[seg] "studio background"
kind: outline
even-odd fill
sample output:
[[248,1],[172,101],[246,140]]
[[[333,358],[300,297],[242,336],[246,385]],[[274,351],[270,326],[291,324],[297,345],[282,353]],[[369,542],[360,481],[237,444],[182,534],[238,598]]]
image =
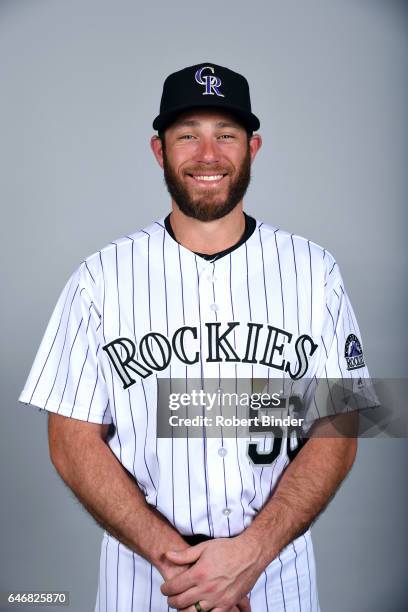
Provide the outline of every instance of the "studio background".
[[[68,277],[85,257],[114,239],[141,228],[168,212],[170,200],[150,149],[151,123],[158,111],[163,79],[171,72],[203,60],[224,65],[247,76],[250,84],[253,110],[260,119],[263,145],[253,167],[253,179],[245,200],[245,210],[263,221],[304,236],[326,247],[337,259],[361,329],[367,364],[374,377],[406,377],[407,250],[406,245],[407,209],[408,7],[406,2],[357,0],[264,1],[141,3],[134,1],[80,0],[0,0],[0,173],[2,270],[1,363],[1,557],[0,590],[70,590],[72,612],[93,610],[96,594],[101,531],[63,484],[49,461],[45,414],[16,403],[52,310]],[[405,472],[407,445],[405,440],[361,440],[356,464],[336,497],[313,528],[322,612],[405,610],[407,503]]]

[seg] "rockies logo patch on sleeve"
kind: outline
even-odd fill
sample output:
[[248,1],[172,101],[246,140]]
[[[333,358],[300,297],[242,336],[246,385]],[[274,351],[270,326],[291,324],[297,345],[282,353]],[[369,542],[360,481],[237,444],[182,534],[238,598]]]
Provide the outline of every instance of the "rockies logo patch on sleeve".
[[349,334],[346,340],[345,346],[345,350],[344,354],[347,364],[347,369],[351,370],[366,366],[365,365],[362,348],[359,340],[355,334]]

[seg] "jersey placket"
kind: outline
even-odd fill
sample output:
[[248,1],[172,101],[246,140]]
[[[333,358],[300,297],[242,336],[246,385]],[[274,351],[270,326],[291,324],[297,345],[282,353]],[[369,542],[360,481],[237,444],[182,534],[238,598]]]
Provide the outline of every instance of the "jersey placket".
[[[226,301],[227,294],[222,288],[226,286],[226,264],[227,258],[223,257],[213,262],[204,260],[201,263],[201,270],[199,286],[199,293],[201,316],[202,354],[203,376],[204,389],[207,387],[211,392],[222,390],[223,363],[218,362],[206,362],[209,353],[208,338],[208,330],[206,323],[225,322],[229,312],[229,306]],[[215,531],[214,537],[228,537],[231,533],[232,510],[227,491],[226,461],[232,457],[228,457],[228,440],[222,436],[214,436],[211,426],[207,431],[206,439],[208,484],[211,496],[210,501],[212,518]],[[215,414],[220,414],[220,410],[217,408],[205,413],[215,419]]]

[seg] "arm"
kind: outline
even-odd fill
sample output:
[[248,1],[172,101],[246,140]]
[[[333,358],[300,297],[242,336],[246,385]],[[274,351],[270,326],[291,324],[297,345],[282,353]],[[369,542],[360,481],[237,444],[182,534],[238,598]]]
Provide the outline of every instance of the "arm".
[[[285,546],[305,531],[327,505],[352,466],[356,454],[357,442],[355,438],[339,437],[338,428],[328,420],[323,419],[312,428],[311,435],[318,436],[310,438],[284,472],[273,494],[248,528],[238,536],[200,544],[185,551],[168,553],[169,560],[186,564],[194,563],[193,567],[166,582],[162,589],[163,594],[169,595],[169,604],[182,608],[197,600],[204,602],[204,607],[210,608],[216,604],[214,610],[237,603],[242,596],[250,591],[263,571]],[[344,418],[356,421],[358,416],[349,414],[340,416],[337,421]]]
[[170,548],[177,550],[186,549],[188,545],[168,521],[156,510],[147,504],[144,496],[135,481],[120,463],[107,445],[106,438],[109,426],[87,422],[50,413],[48,423],[50,459],[61,477],[83,505],[101,526],[128,547],[144,557],[156,567],[165,578],[182,571],[163,555]]
[[[284,547],[307,530],[329,503],[353,465],[357,450],[357,439],[352,437],[340,437],[337,427],[328,420],[323,419],[314,426],[311,437],[283,473],[275,491],[268,502],[242,535],[243,540],[252,541],[259,547],[261,567],[266,567],[279,553]],[[352,418],[356,424],[357,414],[336,417],[336,422]]]

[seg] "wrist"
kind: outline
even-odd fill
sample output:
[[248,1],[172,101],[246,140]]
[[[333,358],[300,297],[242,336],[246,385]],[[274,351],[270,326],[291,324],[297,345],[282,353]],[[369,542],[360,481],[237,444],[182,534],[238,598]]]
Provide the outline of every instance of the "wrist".
[[166,558],[166,553],[171,550],[174,551],[180,551],[184,550],[190,546],[180,537],[180,540],[174,541],[169,542],[165,549],[161,550],[155,557],[151,559],[152,563],[163,577],[165,580],[174,573],[174,563]]
[[252,559],[254,564],[259,572],[262,573],[271,562],[275,559],[279,552],[278,548],[274,544],[272,537],[270,535],[266,536],[261,530],[257,529],[255,525],[251,524],[240,535],[241,540]]

